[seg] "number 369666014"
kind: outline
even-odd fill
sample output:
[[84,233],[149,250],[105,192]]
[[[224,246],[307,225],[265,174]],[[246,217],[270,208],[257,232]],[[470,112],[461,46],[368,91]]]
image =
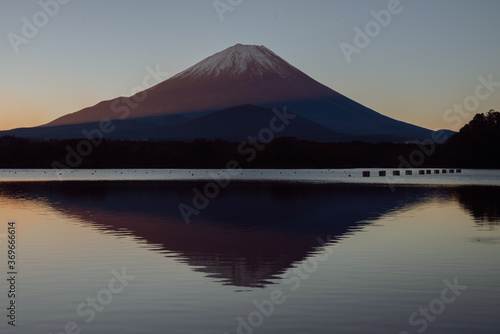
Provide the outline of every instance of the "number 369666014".
[[9,222],[8,225],[8,265],[10,270],[14,270],[15,269],[16,261],[16,227],[14,222]]

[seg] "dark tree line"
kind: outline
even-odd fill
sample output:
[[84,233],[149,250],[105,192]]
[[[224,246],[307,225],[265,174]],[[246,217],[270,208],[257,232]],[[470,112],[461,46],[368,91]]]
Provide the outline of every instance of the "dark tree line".
[[[259,144],[255,146],[248,143],[244,146],[239,143],[220,141],[197,140],[193,142],[156,142],[134,141],[116,141],[106,140],[94,148],[90,154],[82,158],[80,163],[71,165],[67,163],[68,146],[75,151],[80,140],[47,141],[2,137],[0,141],[0,168],[52,168],[54,161],[73,168],[226,168],[228,162],[234,160],[243,168],[330,168],[379,167],[397,167],[399,163],[398,156],[403,155],[407,156],[418,147],[413,144],[373,143],[356,142],[350,143],[321,143],[298,140],[294,138],[279,138],[268,144]],[[69,161],[76,162],[74,158]]]
[[465,168],[500,168],[500,112],[492,110],[485,114],[482,113],[474,115],[476,116],[456,134],[449,139],[446,143],[437,153],[437,160],[440,164],[448,166],[455,166]]

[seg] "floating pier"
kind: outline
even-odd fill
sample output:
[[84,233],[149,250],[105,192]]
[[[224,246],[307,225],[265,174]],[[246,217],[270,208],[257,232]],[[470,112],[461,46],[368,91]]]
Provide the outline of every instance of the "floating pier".
[[[457,173],[458,174],[462,173],[462,169],[437,169],[431,170],[433,169],[430,169],[426,170],[417,170],[415,174],[422,175],[429,175],[436,174],[434,175],[443,174],[453,174]],[[379,170],[378,172],[378,176],[381,177],[386,177],[390,172],[391,171]],[[402,175],[402,171],[398,170],[392,170],[392,175],[395,176],[400,176]],[[371,177],[371,172],[369,171],[363,171],[362,174],[363,177]],[[413,170],[404,170],[405,175],[410,176],[414,175],[413,174]]]

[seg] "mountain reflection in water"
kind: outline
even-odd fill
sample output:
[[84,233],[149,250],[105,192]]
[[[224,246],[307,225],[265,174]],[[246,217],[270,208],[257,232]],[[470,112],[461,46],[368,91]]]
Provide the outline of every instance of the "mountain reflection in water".
[[198,216],[192,216],[190,225],[185,223],[178,207],[181,202],[191,205],[194,194],[192,189],[204,184],[165,182],[48,182],[44,183],[0,183],[0,196],[17,199],[42,202],[57,211],[106,233],[111,233],[118,236],[131,235],[150,249],[173,257],[210,277],[215,278],[223,284],[244,287],[264,287],[298,262],[323,249],[317,238],[333,243],[384,215],[437,199],[457,202],[473,216],[479,227],[498,228],[500,188],[470,187],[447,188],[431,187],[398,187],[394,193],[389,187],[375,186],[288,184],[234,183],[209,204]]
[[478,226],[482,228],[492,229],[497,229],[500,224],[500,188],[496,187],[464,187],[456,189],[458,190],[453,195],[459,202],[462,207],[471,214]]

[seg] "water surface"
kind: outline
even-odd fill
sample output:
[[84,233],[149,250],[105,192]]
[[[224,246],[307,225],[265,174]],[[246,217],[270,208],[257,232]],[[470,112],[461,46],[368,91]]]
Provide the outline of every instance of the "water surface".
[[[75,322],[84,333],[246,333],[252,331],[256,333],[413,333],[423,329],[423,317],[418,315],[419,325],[409,323],[409,317],[421,307],[427,307],[440,297],[447,280],[468,287],[432,321],[427,321],[425,333],[498,333],[500,322],[497,312],[500,301],[500,188],[472,186],[397,186],[393,189],[385,185],[323,183],[263,183],[233,182],[186,224],[178,204],[192,205],[196,189],[204,189],[206,182],[137,181],[29,182],[0,182],[0,222],[16,221],[18,228],[19,258],[19,294],[18,327],[12,328],[1,322],[2,331],[25,333],[60,333],[68,322]],[[114,270],[121,271],[136,277],[87,323],[88,317],[77,313],[78,307],[107,288]],[[6,274],[5,261],[1,261],[0,269]],[[6,309],[6,300],[3,296],[0,307]],[[6,255],[5,235],[1,247]],[[270,307],[272,296],[279,302]],[[4,292],[7,284],[3,281],[0,287]]]

